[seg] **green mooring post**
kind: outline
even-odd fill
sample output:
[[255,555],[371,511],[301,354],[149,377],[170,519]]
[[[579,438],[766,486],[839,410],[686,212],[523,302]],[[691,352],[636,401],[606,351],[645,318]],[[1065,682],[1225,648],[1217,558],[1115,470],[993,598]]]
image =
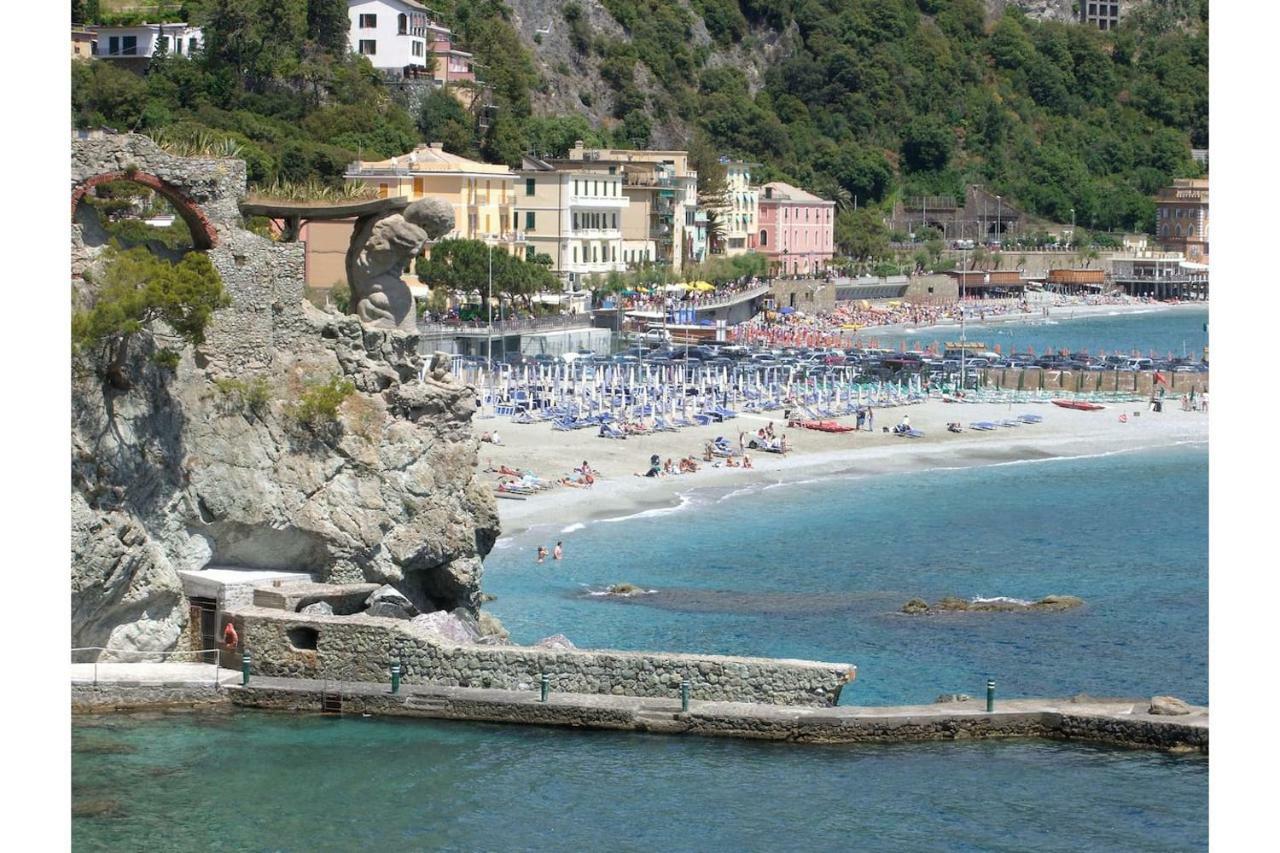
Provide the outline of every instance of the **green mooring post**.
[[401,669],[401,665],[397,660],[390,663],[391,687],[391,693],[394,694],[398,693],[400,687]]
[[250,652],[246,649],[242,656],[242,686],[248,686],[250,679],[251,657]]
[[992,679],[988,679],[986,686],[986,711],[989,713],[994,711],[995,693],[995,681]]
[[541,674],[540,679],[540,702],[547,703],[549,688],[549,677],[545,674]]
[[680,685],[681,701],[681,712],[688,712],[689,708],[690,692],[690,682],[687,680],[682,680]]

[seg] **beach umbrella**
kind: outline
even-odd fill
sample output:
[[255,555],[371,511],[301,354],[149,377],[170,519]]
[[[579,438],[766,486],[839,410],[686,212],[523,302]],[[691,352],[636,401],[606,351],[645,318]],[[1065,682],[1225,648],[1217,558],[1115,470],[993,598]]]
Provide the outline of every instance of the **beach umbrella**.
[[715,291],[715,286],[708,281],[694,281],[690,286],[695,290],[701,292]]

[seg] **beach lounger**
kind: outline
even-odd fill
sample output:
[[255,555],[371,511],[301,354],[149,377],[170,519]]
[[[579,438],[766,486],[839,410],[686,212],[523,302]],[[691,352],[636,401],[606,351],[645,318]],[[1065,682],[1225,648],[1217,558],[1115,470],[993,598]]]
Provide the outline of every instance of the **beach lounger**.
[[973,422],[969,424],[969,428],[973,430],[985,431],[989,431],[997,429],[997,427],[995,423],[988,421],[980,421],[978,422]]

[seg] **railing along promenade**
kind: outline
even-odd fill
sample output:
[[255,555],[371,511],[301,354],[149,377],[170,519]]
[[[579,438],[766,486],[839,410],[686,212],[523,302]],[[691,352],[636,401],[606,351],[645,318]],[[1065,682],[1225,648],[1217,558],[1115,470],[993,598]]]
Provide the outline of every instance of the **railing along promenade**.
[[490,325],[486,320],[448,321],[433,321],[419,320],[418,325],[419,332],[426,333],[465,335],[488,335],[491,329],[494,334],[527,333],[586,328],[591,327],[591,316],[584,314],[572,314],[543,317],[531,319],[523,318],[496,320]]

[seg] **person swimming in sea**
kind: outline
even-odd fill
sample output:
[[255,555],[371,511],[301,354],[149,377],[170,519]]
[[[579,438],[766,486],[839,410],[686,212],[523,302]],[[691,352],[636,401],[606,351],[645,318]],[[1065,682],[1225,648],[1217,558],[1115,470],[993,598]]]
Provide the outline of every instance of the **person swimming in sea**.
[[544,546],[539,545],[537,549],[537,553],[536,562],[540,564],[544,562],[547,555],[547,551]]
[[563,553],[562,542],[558,541],[554,547],[553,552],[553,560],[561,560],[563,557]]

